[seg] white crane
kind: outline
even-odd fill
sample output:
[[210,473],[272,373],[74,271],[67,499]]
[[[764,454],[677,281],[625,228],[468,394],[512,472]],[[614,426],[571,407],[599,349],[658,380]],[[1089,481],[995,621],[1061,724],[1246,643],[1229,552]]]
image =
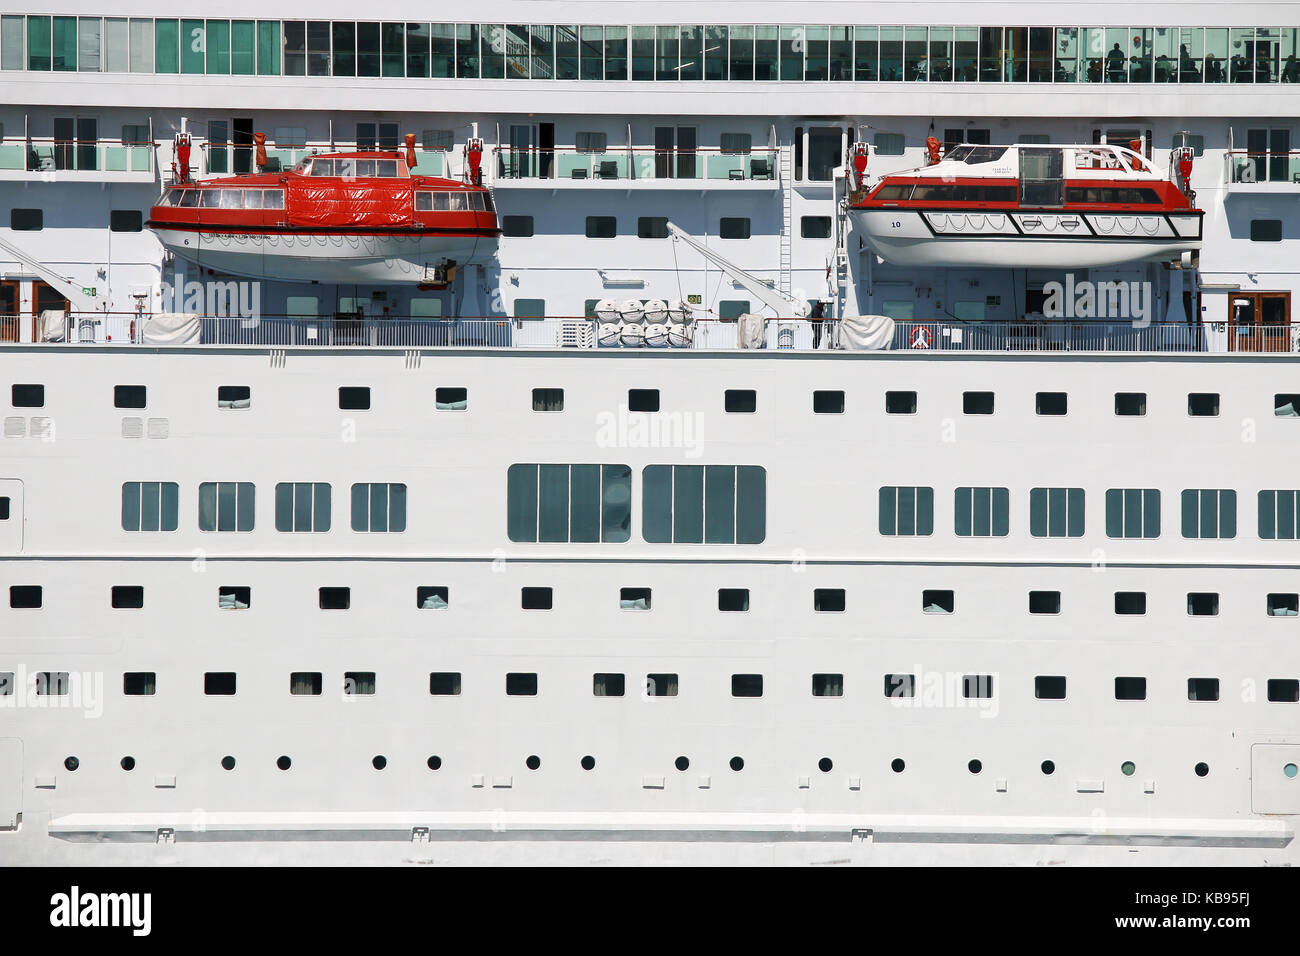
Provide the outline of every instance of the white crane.
[[106,312],[108,307],[107,298],[84,288],[28,254],[24,250],[8,241],[0,238],[0,249],[38,276],[67,299],[73,312]]
[[770,286],[757,277],[740,268],[669,221],[666,228],[674,238],[687,244],[732,278],[755,297],[774,310],[778,315],[805,319],[812,312],[808,301],[796,299]]

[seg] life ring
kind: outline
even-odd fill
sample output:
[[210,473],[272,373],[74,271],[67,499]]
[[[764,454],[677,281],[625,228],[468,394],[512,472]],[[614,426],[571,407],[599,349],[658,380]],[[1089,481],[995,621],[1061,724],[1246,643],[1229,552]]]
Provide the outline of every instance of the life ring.
[[910,338],[910,344],[912,349],[928,349],[930,346],[931,334],[929,329],[925,326],[918,326],[912,330]]

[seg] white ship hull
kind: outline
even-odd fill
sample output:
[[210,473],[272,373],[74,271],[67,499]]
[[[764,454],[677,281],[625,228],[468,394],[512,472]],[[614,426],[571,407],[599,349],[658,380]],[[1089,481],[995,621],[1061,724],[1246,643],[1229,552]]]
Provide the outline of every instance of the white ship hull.
[[444,236],[325,235],[198,233],[187,230],[155,228],[158,238],[168,250],[194,264],[223,273],[277,281],[339,284],[414,283],[428,281],[428,269],[447,261],[463,264],[487,262],[496,254],[495,238]]
[[861,232],[868,247],[890,264],[905,266],[1080,269],[1112,266],[1138,261],[1178,258],[1183,252],[1201,248],[1199,214],[1070,213],[931,211],[912,209],[872,209],[851,211],[855,229]]

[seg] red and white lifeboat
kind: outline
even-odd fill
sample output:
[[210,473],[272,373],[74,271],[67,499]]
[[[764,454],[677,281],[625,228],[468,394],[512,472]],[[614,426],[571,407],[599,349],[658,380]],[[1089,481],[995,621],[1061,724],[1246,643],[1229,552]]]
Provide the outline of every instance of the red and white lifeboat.
[[491,194],[473,174],[469,182],[414,174],[415,153],[409,136],[407,151],[332,152],[309,157],[290,170],[184,182],[168,187],[150,212],[149,225],[166,248],[182,258],[218,272],[269,280],[339,284],[424,283],[446,275],[450,265],[485,262],[495,256],[500,229]]
[[887,175],[850,199],[849,210],[867,245],[886,262],[906,266],[1089,268],[1143,260],[1176,258],[1183,252],[1201,248],[1203,215],[1190,188],[1190,150],[1175,150],[1170,159],[1171,176],[1160,175],[1136,150],[1110,145],[1070,146],[993,146],[962,144],[940,159],[937,141],[933,142],[930,166]]

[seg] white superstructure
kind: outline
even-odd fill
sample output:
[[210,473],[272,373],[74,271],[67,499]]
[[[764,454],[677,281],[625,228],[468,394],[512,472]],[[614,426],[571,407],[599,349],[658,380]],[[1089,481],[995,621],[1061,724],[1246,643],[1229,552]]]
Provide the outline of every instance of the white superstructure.
[[[412,23],[413,8],[231,4],[185,16],[146,0],[108,10],[74,0],[57,9],[0,14],[0,418],[0,831],[0,862],[527,861],[1295,863],[1300,796],[1299,336],[1291,317],[1300,234],[1296,101],[1300,4],[800,4],[783,4],[481,3],[477,22]],[[197,178],[254,172],[254,133],[283,168],[317,151],[395,147],[415,132],[421,171],[462,179],[470,140],[484,140],[483,172],[504,231],[495,260],[369,286],[243,281],[167,256],[147,225],[184,132]],[[848,214],[854,157],[865,151],[870,178],[924,165],[931,135],[945,144],[1118,144],[1160,165],[1175,145],[1192,147],[1200,249],[1092,269],[1019,261],[952,269],[893,263]],[[891,351],[855,351],[861,315],[896,323]]]

